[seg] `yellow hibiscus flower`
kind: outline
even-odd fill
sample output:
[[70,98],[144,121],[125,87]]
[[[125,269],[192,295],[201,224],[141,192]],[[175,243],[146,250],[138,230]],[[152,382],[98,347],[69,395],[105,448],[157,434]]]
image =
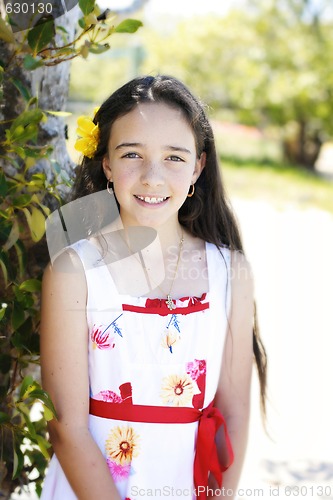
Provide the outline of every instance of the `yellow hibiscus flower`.
[[86,116],[80,116],[77,120],[78,127],[77,129],[77,133],[79,137],[76,142],[74,146],[76,150],[82,153],[89,158],[93,157],[97,149],[99,140],[99,127],[94,123],[90,117]]
[[139,437],[134,431],[132,427],[125,426],[121,427],[117,426],[111,430],[105,445],[106,452],[109,458],[113,461],[120,465],[130,464],[133,456],[137,456],[138,452],[138,441]]
[[171,375],[164,378],[162,390],[161,397],[166,404],[173,406],[191,406],[192,400],[193,395],[197,393],[198,389],[195,383],[188,374],[184,374],[180,375]]

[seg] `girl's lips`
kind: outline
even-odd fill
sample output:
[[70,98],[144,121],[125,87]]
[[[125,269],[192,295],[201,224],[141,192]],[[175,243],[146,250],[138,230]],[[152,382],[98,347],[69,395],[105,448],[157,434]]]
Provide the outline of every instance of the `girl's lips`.
[[165,203],[169,198],[170,197],[152,196],[134,195],[134,196],[138,202],[139,203],[145,206],[149,205],[150,206],[159,206]]

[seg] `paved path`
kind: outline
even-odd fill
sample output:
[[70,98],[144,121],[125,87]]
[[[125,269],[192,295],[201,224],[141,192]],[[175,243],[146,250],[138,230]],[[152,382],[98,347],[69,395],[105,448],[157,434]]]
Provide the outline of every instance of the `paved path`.
[[[298,491],[299,498],[333,498],[333,431],[332,427],[333,401],[331,386],[333,379],[333,263],[333,215],[314,209],[300,211],[291,207],[279,212],[266,203],[234,200],[234,206],[241,225],[246,251],[254,271],[261,332],[269,357],[268,391],[270,400],[268,404],[268,429],[273,441],[264,434],[260,424],[256,378],[254,376],[249,446],[240,488],[248,488],[248,493],[238,498],[268,498],[275,495],[279,498],[295,498],[297,490],[291,496],[286,486],[298,486],[303,488]],[[274,492],[269,490],[269,485],[280,485],[280,489]]]

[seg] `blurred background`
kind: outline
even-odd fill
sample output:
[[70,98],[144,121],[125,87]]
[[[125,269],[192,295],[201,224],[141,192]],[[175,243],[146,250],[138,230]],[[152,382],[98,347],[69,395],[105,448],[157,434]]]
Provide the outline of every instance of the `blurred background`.
[[[73,60],[71,73],[68,127],[68,147],[73,161],[79,161],[74,148],[77,114],[90,114],[114,90],[136,75],[164,73],[180,78],[205,102],[214,128],[224,181],[241,226],[246,252],[254,271],[258,312],[262,337],[268,353],[268,383],[267,434],[261,422],[257,380],[254,373],[249,444],[238,498],[271,497],[333,498],[333,436],[332,425],[333,405],[331,387],[333,376],[332,266],[333,242],[333,7],[331,0],[175,0],[99,0],[101,10],[109,9],[121,16],[141,19],[145,26],[129,38],[118,34],[112,37],[110,52]],[[286,487],[299,487],[291,491]]]

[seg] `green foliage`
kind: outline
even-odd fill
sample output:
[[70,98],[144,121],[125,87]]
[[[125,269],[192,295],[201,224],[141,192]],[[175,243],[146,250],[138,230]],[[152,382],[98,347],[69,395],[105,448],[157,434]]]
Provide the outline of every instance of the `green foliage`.
[[234,10],[224,17],[208,17],[194,18],[180,22],[174,30],[161,35],[153,30],[144,34],[148,55],[143,68],[145,72],[160,72],[174,74],[187,83],[203,100],[216,109],[231,110],[237,121],[263,128],[270,124],[283,129],[283,137],[294,142],[290,145],[296,149],[303,148],[303,160],[315,160],[316,146],[333,135],[333,81],[331,67],[331,55],[333,51],[333,21],[324,17],[311,19],[306,9],[307,2],[293,0],[289,2],[282,0],[265,2],[260,0],[246,4],[241,10]]
[[95,0],[79,0],[79,6],[81,10],[85,16],[89,15],[94,9]]
[[55,28],[53,19],[43,19],[42,21],[37,23],[36,26],[29,30],[27,37],[28,43],[32,50],[35,55],[44,48],[51,43],[54,38],[55,34]]
[[138,29],[138,28],[142,26],[142,22],[137,20],[131,19],[127,19],[122,22],[115,28],[115,32],[120,33],[135,33]]
[[[79,0],[83,16],[79,23],[82,28],[74,40],[69,40],[67,31],[60,26],[57,30],[63,40],[61,46],[56,46],[54,22],[49,20],[41,22],[15,39],[8,24],[0,16],[0,38],[7,43],[9,56],[7,61],[0,61],[0,85],[6,78],[6,85],[19,91],[23,110],[5,122],[0,122],[5,135],[0,142],[0,161],[4,168],[0,170],[0,329],[0,433],[1,437],[0,454],[0,491],[14,491],[15,487],[23,487],[33,480],[37,493],[40,494],[45,471],[50,454],[50,446],[47,441],[46,421],[56,418],[56,412],[48,395],[30,373],[32,367],[39,365],[39,337],[41,276],[43,269],[32,267],[30,260],[31,251],[37,243],[42,244],[45,232],[45,219],[50,213],[49,204],[51,199],[59,204],[63,203],[58,191],[60,184],[70,182],[52,156],[54,148],[39,144],[41,126],[51,116],[64,116],[64,112],[41,109],[37,98],[32,96],[27,84],[17,77],[9,76],[18,72],[11,72],[12,67],[22,66],[26,71],[32,71],[39,67],[53,66],[77,57],[86,58],[89,53],[99,54],[111,48],[105,40],[118,31],[132,33],[142,24],[133,20],[125,21],[114,27],[112,19],[97,21],[99,12],[94,0]],[[45,173],[34,169],[41,160],[47,163],[49,169],[54,171],[54,181],[49,181]],[[0,100],[5,98],[1,89]]]

